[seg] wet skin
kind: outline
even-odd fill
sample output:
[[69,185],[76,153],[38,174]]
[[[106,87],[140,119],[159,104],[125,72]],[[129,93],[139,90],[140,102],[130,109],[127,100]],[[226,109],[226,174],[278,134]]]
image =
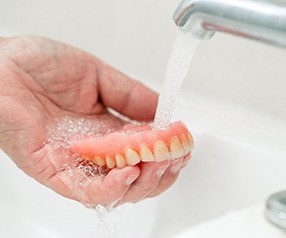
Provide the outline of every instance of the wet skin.
[[[71,167],[64,166],[74,163],[73,158],[65,151],[54,150],[52,154],[47,148],[48,132],[47,127],[54,127],[57,119],[67,115],[74,116],[88,116],[96,117],[100,115],[105,115],[113,120],[114,116],[105,109],[108,107],[134,120],[147,121],[153,120],[159,95],[143,85],[112,68],[93,56],[80,50],[64,44],[40,37],[0,38],[0,147],[17,165],[21,169],[36,180],[62,195],[91,206],[98,204],[108,204],[118,199],[118,204],[129,202],[135,202],[147,197],[153,197],[163,192],[174,183],[181,169],[189,161],[189,156],[182,157],[172,163],[168,160],[160,162],[149,162],[141,163],[135,166],[127,166],[121,169],[117,168],[112,169],[107,175],[85,177],[80,182],[71,175]],[[76,166],[72,170],[78,171]]]

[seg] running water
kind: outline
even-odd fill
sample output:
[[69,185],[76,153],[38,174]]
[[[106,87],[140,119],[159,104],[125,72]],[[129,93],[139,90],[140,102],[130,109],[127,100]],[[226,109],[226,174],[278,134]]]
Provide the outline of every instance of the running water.
[[[71,163],[70,158],[70,144],[72,140],[75,140],[97,136],[103,136],[113,131],[121,128],[125,125],[126,121],[117,119],[108,115],[98,115],[96,118],[88,117],[80,118],[67,116],[58,121],[55,128],[49,128],[49,139],[47,145],[49,149],[48,153],[55,157],[50,159],[56,164],[59,163],[59,167],[64,161],[68,162],[62,166],[67,170],[67,177],[75,182],[76,191],[80,194],[82,181],[86,181],[90,177],[99,175],[94,173],[89,165],[81,164],[76,171],[78,165],[77,160]],[[197,39],[192,38],[186,34],[180,33],[175,43],[173,51],[169,61],[163,87],[159,99],[154,126],[154,130],[163,130],[167,128],[171,120],[172,114],[175,104],[177,93],[188,71],[196,47],[198,43]],[[110,204],[110,206],[105,206],[99,205],[94,208],[98,216],[97,237],[104,238],[112,237],[117,238],[122,237],[122,229],[118,227],[118,221],[111,220],[110,213],[114,204]],[[83,204],[88,205],[83,200]],[[81,198],[75,194],[79,199]]]
[[125,122],[109,114],[102,114],[95,117],[89,116],[80,117],[66,116],[57,120],[56,125],[52,127],[48,127],[49,137],[46,147],[51,160],[55,164],[61,169],[61,173],[66,172],[66,178],[69,183],[74,183],[74,196],[83,204],[88,208],[92,209],[96,214],[98,219],[95,224],[94,231],[97,238],[122,238],[121,234],[123,233],[121,228],[119,225],[119,219],[116,215],[116,213],[110,214],[112,211],[117,201],[115,201],[107,205],[96,205],[87,203],[85,200],[82,200],[81,194],[84,193],[82,185],[84,183],[92,182],[91,178],[97,176],[101,176],[104,174],[99,169],[95,168],[93,164],[86,161],[78,161],[78,157],[70,152],[70,145],[72,141],[79,140],[83,138],[90,138],[103,136],[116,130],[120,130],[125,124]]
[[112,212],[115,202],[107,206],[99,205],[97,205],[94,209],[98,218],[97,229],[96,237],[99,238],[111,238],[109,237],[115,238],[119,238],[123,236],[121,236],[122,230],[119,226],[119,217],[115,216],[119,214],[110,214]]
[[193,57],[196,48],[198,44],[199,40],[191,36],[181,32],[180,33],[177,38],[171,55],[168,64],[163,86],[159,98],[153,129],[156,130],[165,130],[168,126],[170,124],[176,100],[177,94],[182,83],[187,73]]

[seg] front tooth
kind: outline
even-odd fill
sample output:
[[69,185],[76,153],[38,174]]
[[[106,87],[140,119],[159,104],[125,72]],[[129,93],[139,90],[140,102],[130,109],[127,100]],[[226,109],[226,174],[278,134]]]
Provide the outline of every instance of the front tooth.
[[153,150],[154,150],[154,154],[156,162],[157,161],[161,161],[169,159],[171,159],[171,157],[167,147],[165,143],[161,141],[156,141],[158,142],[155,142]]
[[102,157],[98,156],[94,156],[92,160],[93,160],[93,161],[96,165],[101,166],[105,165],[105,161]]
[[178,138],[179,137],[173,137],[170,142],[170,151],[173,159],[182,157],[184,155],[184,151],[183,147],[180,142]]
[[106,156],[105,158],[107,167],[111,169],[115,167],[116,165],[114,158],[110,157],[111,156]]
[[191,149],[190,146],[190,145],[185,135],[182,135],[181,138],[182,145],[184,149],[184,153],[185,155],[189,153]]
[[126,166],[127,165],[125,160],[124,156],[123,156],[120,154],[116,154],[115,158],[116,164],[118,168],[122,168]]
[[137,152],[130,148],[127,148],[125,151],[125,155],[127,164],[132,166],[133,165],[134,165],[140,162],[140,158]]
[[151,151],[148,146],[144,145],[141,145],[140,154],[140,156],[143,162],[151,162],[155,160],[153,153]]

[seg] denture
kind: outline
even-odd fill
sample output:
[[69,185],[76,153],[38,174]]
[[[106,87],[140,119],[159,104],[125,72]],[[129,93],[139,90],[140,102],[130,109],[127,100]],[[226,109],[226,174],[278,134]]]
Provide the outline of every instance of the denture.
[[101,137],[91,138],[73,142],[71,145],[71,150],[75,153],[79,155],[81,159],[88,160],[99,166],[106,166],[111,169],[115,167],[122,168],[126,166],[132,166],[142,162],[152,162],[157,161],[157,162],[169,159],[174,159],[184,157],[191,153],[191,150],[193,146],[193,140],[192,136],[185,125],[179,121],[171,124],[169,126],[166,130],[153,130],[149,125],[143,126],[128,125],[124,127],[119,131],[111,133]]

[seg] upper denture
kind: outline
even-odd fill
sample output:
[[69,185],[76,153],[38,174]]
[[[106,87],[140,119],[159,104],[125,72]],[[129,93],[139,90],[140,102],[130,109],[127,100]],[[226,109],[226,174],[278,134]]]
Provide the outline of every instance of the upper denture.
[[179,121],[171,124],[166,130],[158,131],[152,130],[150,126],[137,126],[131,125],[124,128],[120,131],[114,132],[102,137],[100,137],[73,142],[71,145],[71,150],[75,153],[79,154],[82,158],[91,160],[96,164],[100,166],[105,164],[110,168],[117,167],[121,168],[127,165],[135,165],[141,161],[145,162],[150,161],[160,161],[168,159],[181,157],[187,155],[190,151],[193,145],[193,139],[186,126],[181,122]]

